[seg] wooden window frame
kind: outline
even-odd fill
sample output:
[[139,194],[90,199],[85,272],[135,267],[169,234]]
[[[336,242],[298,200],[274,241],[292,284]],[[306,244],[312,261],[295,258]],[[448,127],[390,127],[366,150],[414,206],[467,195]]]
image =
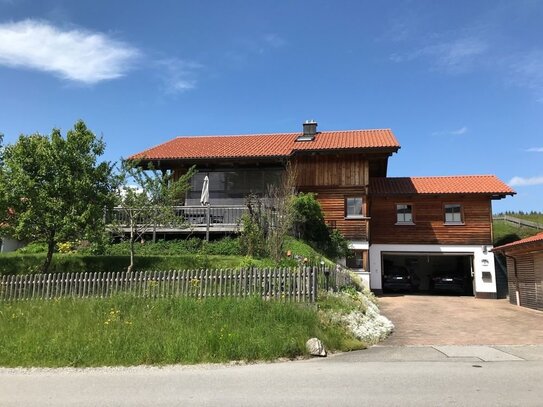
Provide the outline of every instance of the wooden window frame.
[[[354,256],[346,256],[345,261],[346,267],[357,270],[366,270],[365,265],[365,254],[366,250],[352,250],[351,253]],[[349,263],[349,259],[356,257],[356,253],[360,255],[360,259],[361,267],[352,267]]]
[[[464,206],[460,203],[450,202],[452,203],[444,203],[443,206],[443,217],[444,225],[449,225],[453,226],[458,225],[465,225],[465,223]],[[454,206],[458,206],[460,209],[459,213],[460,215],[460,221],[447,221],[447,212],[446,212],[448,205],[449,207]]]
[[[395,225],[415,225],[414,218],[414,209],[413,211],[414,205],[411,203],[404,202],[394,203],[395,212],[396,216],[396,221]],[[409,206],[411,209],[410,213],[411,217],[411,221],[400,221],[398,218],[398,206],[399,206],[402,205]]]
[[[345,196],[344,199],[344,218],[347,220],[353,220],[353,219],[357,220],[363,219],[367,219],[366,214],[365,216],[366,208],[366,201],[365,196],[359,195],[355,195],[357,196]],[[348,200],[351,199],[361,199],[361,210],[362,214],[356,215],[353,214],[349,215],[348,212]]]

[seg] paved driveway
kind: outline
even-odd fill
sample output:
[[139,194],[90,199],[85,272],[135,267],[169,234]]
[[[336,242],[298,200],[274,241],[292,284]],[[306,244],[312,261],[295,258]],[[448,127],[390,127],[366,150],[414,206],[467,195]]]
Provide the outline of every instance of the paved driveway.
[[379,343],[386,346],[411,345],[530,345],[543,344],[543,312],[528,309],[512,305],[506,300],[498,300],[478,299],[471,297],[458,297],[411,295],[393,295],[379,297],[381,312],[395,324],[395,331],[386,341]]

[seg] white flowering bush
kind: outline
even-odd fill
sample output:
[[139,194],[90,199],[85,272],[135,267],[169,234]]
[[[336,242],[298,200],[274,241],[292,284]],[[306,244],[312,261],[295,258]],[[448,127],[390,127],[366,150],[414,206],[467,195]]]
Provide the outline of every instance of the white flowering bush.
[[380,314],[375,296],[368,290],[358,291],[353,288],[337,293],[324,293],[319,302],[319,308],[326,318],[347,328],[356,338],[368,345],[373,345],[386,338],[393,331],[394,326],[390,320]]
[[341,319],[345,322],[356,337],[369,345],[377,343],[385,338],[393,331],[394,327],[391,321],[381,314],[375,302],[371,300],[363,293],[357,292],[358,296],[361,302],[364,303],[365,312],[358,310],[351,311],[350,313],[341,317]]

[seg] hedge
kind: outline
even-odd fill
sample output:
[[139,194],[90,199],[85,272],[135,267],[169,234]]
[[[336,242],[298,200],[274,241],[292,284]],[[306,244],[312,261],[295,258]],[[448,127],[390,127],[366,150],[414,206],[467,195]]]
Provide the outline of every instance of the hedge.
[[[135,258],[134,271],[155,270],[172,270],[208,268],[232,268],[253,265],[259,265],[260,261],[238,256],[225,256],[201,255],[189,254],[191,255],[167,256],[139,256]],[[49,271],[53,273],[98,272],[114,272],[125,271],[129,264],[129,256],[107,256],[64,254],[54,254]],[[28,274],[40,272],[41,267],[45,259],[45,254],[25,254],[11,253],[0,255],[0,275],[9,274]]]

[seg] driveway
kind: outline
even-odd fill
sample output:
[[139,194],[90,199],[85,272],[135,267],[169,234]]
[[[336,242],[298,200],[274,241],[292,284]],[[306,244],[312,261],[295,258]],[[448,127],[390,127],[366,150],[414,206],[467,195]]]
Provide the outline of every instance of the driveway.
[[381,312],[395,324],[395,331],[389,338],[379,344],[386,346],[421,345],[532,345],[543,344],[543,312],[533,310],[513,305],[506,300],[477,299],[472,297],[429,296],[419,295],[387,295],[379,297]]

